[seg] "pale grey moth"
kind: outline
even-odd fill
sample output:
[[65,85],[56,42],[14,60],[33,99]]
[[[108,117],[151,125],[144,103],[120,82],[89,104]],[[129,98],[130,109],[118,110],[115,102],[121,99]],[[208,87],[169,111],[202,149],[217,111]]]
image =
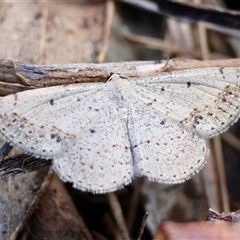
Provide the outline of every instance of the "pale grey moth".
[[238,119],[240,112],[240,78],[240,68],[220,68],[215,67],[171,72],[164,72],[157,75],[139,78],[126,78],[114,73],[106,83],[91,83],[57,86],[21,92],[0,98],[0,135],[3,139],[24,152],[43,159],[53,159],[53,168],[63,181],[72,182],[75,188],[96,193],[104,193],[116,190],[131,182],[134,177],[145,176],[151,180],[163,183],[180,183],[191,177],[203,167],[208,151],[204,138],[210,138],[225,131]]

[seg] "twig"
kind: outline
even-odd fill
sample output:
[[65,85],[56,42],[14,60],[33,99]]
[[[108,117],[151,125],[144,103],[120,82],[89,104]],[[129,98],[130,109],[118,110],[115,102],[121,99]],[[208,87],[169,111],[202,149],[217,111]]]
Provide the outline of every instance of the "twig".
[[122,236],[122,239],[127,240],[131,239],[128,231],[124,217],[122,211],[120,204],[115,194],[114,193],[111,193],[107,194],[110,206],[116,222]]
[[141,240],[143,233],[143,232],[145,228],[147,218],[149,214],[150,213],[146,212],[143,218],[139,233],[137,240]]

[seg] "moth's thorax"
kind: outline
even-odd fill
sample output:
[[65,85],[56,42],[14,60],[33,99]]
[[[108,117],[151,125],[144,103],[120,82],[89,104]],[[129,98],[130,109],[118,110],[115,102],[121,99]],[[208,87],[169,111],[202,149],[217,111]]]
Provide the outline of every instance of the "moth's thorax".
[[128,99],[131,98],[132,93],[131,86],[127,79],[124,78],[117,74],[113,74],[107,83],[108,84],[108,88],[111,89],[112,97],[116,103],[118,107],[122,108],[126,107],[127,102],[128,104]]

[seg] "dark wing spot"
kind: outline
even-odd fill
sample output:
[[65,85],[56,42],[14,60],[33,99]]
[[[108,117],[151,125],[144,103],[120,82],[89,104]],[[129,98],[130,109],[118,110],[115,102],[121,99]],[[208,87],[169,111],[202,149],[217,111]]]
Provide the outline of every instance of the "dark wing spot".
[[51,135],[51,139],[57,138],[56,139],[57,144],[58,143],[61,142],[61,139],[59,135],[57,134],[51,134],[50,137]]
[[91,133],[95,133],[96,131],[92,129],[89,129]]
[[190,87],[191,86],[191,82],[187,82],[187,87]]
[[50,101],[51,106],[52,105],[54,105],[54,100],[52,98]]
[[151,105],[158,100],[154,99],[153,100],[153,101],[149,103],[147,104],[150,105]]
[[194,124],[198,125],[200,122],[198,121],[203,119],[203,117],[201,116],[194,116],[194,120],[193,118]]
[[51,139],[53,139],[58,135],[54,134],[49,135],[51,136]]
[[217,109],[223,111],[221,112],[225,112],[227,111],[220,107],[217,107]]
[[166,119],[164,119],[159,123],[162,125],[164,125],[166,123]]

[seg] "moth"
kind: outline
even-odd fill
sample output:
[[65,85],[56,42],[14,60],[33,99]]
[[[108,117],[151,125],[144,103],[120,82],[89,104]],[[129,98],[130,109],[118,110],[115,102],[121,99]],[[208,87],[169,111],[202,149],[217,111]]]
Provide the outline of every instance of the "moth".
[[[133,63],[83,65],[86,71],[94,75],[94,69],[108,69],[105,82],[91,82],[79,83],[73,82],[68,84],[28,90],[0,97],[0,137],[11,145],[34,157],[53,161],[53,169],[63,181],[71,182],[75,188],[96,193],[102,193],[114,191],[130,183],[135,177],[145,176],[152,181],[156,181],[160,183],[180,183],[190,178],[203,167],[209,151],[204,139],[213,137],[225,131],[239,118],[240,110],[240,67],[225,67],[215,66],[169,71],[174,64],[174,60],[163,63],[147,62],[131,62]],[[28,66],[27,71],[23,77],[23,68],[17,73],[24,81],[29,83],[31,76],[44,75],[66,68],[76,77],[80,71],[76,66],[45,66],[44,71],[38,71],[42,66]]]

